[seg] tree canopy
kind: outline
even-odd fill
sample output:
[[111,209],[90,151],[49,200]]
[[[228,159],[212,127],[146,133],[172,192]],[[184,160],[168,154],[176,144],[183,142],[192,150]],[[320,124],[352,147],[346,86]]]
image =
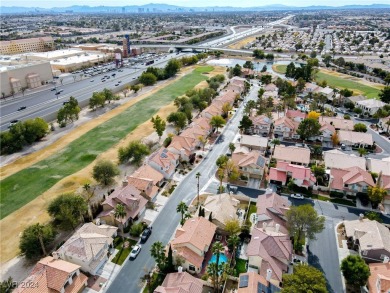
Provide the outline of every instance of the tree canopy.
[[155,84],[157,80],[157,78],[153,73],[147,72],[143,72],[139,78],[140,83],[141,83],[146,86],[150,86]]
[[54,239],[55,235],[54,231],[50,225],[42,225],[38,223],[30,226],[24,229],[20,238],[19,247],[22,254],[28,259],[38,259],[45,254],[42,244],[44,247],[50,244]]
[[166,123],[158,114],[156,117],[152,117],[151,122],[153,123],[153,127],[156,131],[157,134],[160,140],[166,127]]
[[370,271],[369,267],[362,258],[358,255],[350,255],[342,260],[341,265],[341,270],[344,277],[347,283],[352,285],[359,286],[364,286],[367,282],[370,275]]
[[294,266],[293,274],[283,274],[283,286],[282,293],[309,293],[307,292],[316,293],[327,293],[326,281],[325,277],[323,273],[317,269],[311,266],[303,264]]
[[317,136],[321,134],[320,130],[321,126],[317,119],[309,118],[305,118],[307,119],[302,120],[299,125],[297,130],[297,134],[299,134],[301,139],[306,140],[311,137]]
[[111,184],[114,182],[113,178],[118,175],[119,175],[119,169],[110,161],[104,160],[102,160],[97,162],[93,168],[93,177],[96,181],[102,185],[106,186]]
[[136,165],[139,166],[142,162],[143,158],[147,155],[150,154],[150,150],[148,146],[144,144],[139,140],[135,140],[130,142],[127,147],[123,147],[119,148],[118,153],[118,158],[120,163],[125,163],[130,161],[131,163]]

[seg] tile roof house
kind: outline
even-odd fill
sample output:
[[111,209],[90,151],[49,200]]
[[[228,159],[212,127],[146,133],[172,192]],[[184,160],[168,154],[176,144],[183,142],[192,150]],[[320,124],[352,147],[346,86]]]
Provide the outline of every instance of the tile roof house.
[[273,270],[270,278],[271,282],[278,284],[282,281],[282,275],[288,271],[288,267],[292,257],[292,244],[289,236],[285,234],[278,232],[265,231],[261,228],[254,228],[252,231],[252,236],[249,244],[248,245],[246,253],[248,257],[248,265],[252,268],[257,268],[260,275],[266,278],[267,276],[267,270]]
[[381,173],[384,175],[390,176],[390,157],[386,157],[388,158],[378,159],[367,158],[367,168],[370,172],[374,172],[378,174]]
[[[108,224],[120,227],[121,226],[126,227],[135,220],[145,211],[148,200],[141,195],[141,191],[132,185],[131,185],[125,180],[122,186],[118,188],[106,198],[106,199],[102,204],[103,210],[97,217],[102,222],[100,223]],[[126,212],[126,216],[121,219],[115,218],[115,209],[118,204],[122,204],[125,208]],[[152,181],[149,180],[150,188],[152,188]]]
[[298,110],[286,110],[285,116],[290,119],[296,122],[300,122],[306,118],[307,118],[307,114]]
[[372,221],[364,218],[359,218],[361,219],[350,221],[344,221],[344,225],[347,238],[348,236],[348,241],[352,242],[355,247],[357,246],[360,256],[367,262],[381,262],[385,260],[386,256],[390,258],[390,233],[389,228],[381,224],[376,221]]
[[202,206],[205,211],[205,218],[208,219],[211,212],[212,216],[212,221],[218,228],[223,229],[225,228],[225,223],[227,220],[238,219],[237,212],[238,206],[239,208],[240,201],[233,197],[233,195],[226,193],[220,194],[208,194],[206,199]]
[[249,130],[248,132],[251,134],[260,134],[260,135],[264,134],[268,135],[269,134],[272,122],[272,120],[266,116],[264,115],[252,115],[248,118],[250,118],[253,124]]
[[195,154],[196,148],[199,143],[199,140],[197,139],[192,138],[188,137],[184,137],[180,135],[173,137],[171,142],[167,149],[173,153],[178,155],[180,156],[180,160],[185,161],[191,161],[189,160],[195,156]]
[[255,150],[264,151],[267,149],[268,143],[268,138],[259,136],[257,135],[241,135],[239,141],[241,146],[243,146],[247,147],[251,150]]
[[348,167],[350,168],[340,169],[332,168],[330,171],[330,178],[329,183],[330,191],[344,192],[345,194],[356,195],[357,192],[367,192],[368,186],[376,186],[370,173],[358,167]]
[[390,118],[390,116],[386,116],[388,117],[380,118],[378,124],[381,129],[385,131],[389,132],[390,128],[390,122],[389,124]]
[[178,228],[175,233],[174,238],[170,243],[173,251],[173,255],[174,263],[176,263],[176,259],[180,256],[184,260],[181,266],[186,270],[193,273],[200,273],[203,265],[204,258],[211,245],[217,226],[201,216],[196,218],[191,218],[186,221],[183,226]]
[[[180,133],[180,137],[189,138],[195,140],[195,145],[199,145],[199,137],[203,137],[205,138],[210,134],[212,129],[210,125],[208,129],[204,127],[203,126],[192,123],[189,126]],[[203,119],[202,122],[206,121],[210,121],[209,120],[208,118],[200,117]]]
[[256,227],[260,229],[261,228],[266,230],[264,231],[278,232],[288,235],[287,227],[286,218],[285,214],[290,207],[290,203],[286,198],[268,190],[267,189],[266,194],[258,196],[256,205],[257,209],[256,213],[257,217],[257,222]]
[[317,91],[319,88],[319,86],[313,83],[306,83],[303,92],[307,94],[309,93],[313,93]]
[[368,133],[359,132],[349,131],[340,130],[338,133],[340,143],[349,146],[363,147],[367,146],[371,146],[373,145],[373,141],[372,134]]
[[238,289],[237,293],[277,293],[282,291],[278,285],[280,284],[274,284],[270,282],[265,278],[257,273],[253,272],[246,272],[248,273],[244,273],[240,274],[239,279]]
[[311,169],[308,167],[292,164],[286,162],[278,161],[275,168],[270,168],[269,178],[270,182],[277,182],[280,184],[284,185],[289,182],[288,177],[298,186],[307,188],[312,186],[316,183],[316,179],[312,173]]
[[366,166],[366,160],[364,157],[360,157],[352,154],[347,154],[340,151],[336,149],[332,149],[334,150],[324,151],[323,154],[325,166],[327,169],[336,168],[340,169],[345,168],[353,167],[355,166],[365,170]]
[[159,190],[159,187],[155,185],[153,180],[148,178],[140,178],[132,176],[128,176],[126,179],[128,183],[128,185],[133,186],[140,191],[140,193],[143,197],[149,201],[153,201],[157,195]]
[[96,225],[92,223],[87,223],[73,233],[73,235],[52,255],[56,258],[57,256],[63,260],[80,266],[82,271],[95,275],[99,269],[108,259],[107,254],[109,249],[112,245],[113,239],[117,234],[117,227],[106,225]]
[[356,107],[362,109],[363,111],[363,113],[367,113],[371,115],[374,115],[379,109],[384,107],[387,104],[377,99],[366,99],[368,100],[358,101],[356,103]]
[[167,149],[163,147],[160,148],[160,149],[151,154],[147,160],[146,160],[149,165],[164,176],[165,179],[170,179],[173,175],[177,166],[179,163],[179,155],[173,153]]
[[207,119],[211,119],[214,116],[223,114],[222,113],[222,108],[217,106],[216,104],[212,103],[211,105],[206,108],[201,112],[201,116],[207,118]]
[[202,293],[203,287],[203,281],[193,276],[186,272],[177,272],[175,273],[171,273],[167,274],[162,284],[155,289],[153,293]]
[[374,293],[386,293],[390,292],[390,264],[388,261],[385,263],[370,263],[369,266],[371,274],[368,280],[368,286],[369,292]]
[[355,106],[358,101],[362,101],[367,100],[367,97],[362,95],[357,95],[359,96],[344,97],[344,103],[346,102],[350,102],[354,104]]
[[[87,285],[87,276],[80,272],[80,266],[60,259],[56,259],[50,256],[47,256],[39,261],[35,266],[27,278],[23,280],[17,288],[12,292],[23,293],[56,293],[54,292],[63,293],[80,293]],[[34,284],[31,286],[27,286],[27,284]]]
[[248,153],[244,152],[234,152],[232,155],[232,160],[238,168],[240,174],[245,176],[249,178],[254,178],[261,179],[264,173],[264,169],[266,164],[266,159],[261,155],[260,151],[251,150]]
[[294,164],[307,166],[310,162],[310,150],[309,148],[305,148],[292,146],[277,145],[274,152],[273,157],[277,160],[287,162]]
[[264,86],[264,88],[265,91],[276,91],[277,93],[278,89],[278,88],[275,84],[271,83]]
[[279,118],[274,121],[274,132],[275,138],[292,138],[299,139],[300,136],[296,133],[297,128],[298,130],[299,123],[285,116]]
[[337,130],[342,130],[353,131],[354,127],[354,122],[351,120],[344,119],[338,116],[334,117],[320,116],[319,118],[319,122],[320,124],[325,123],[330,124]]
[[130,177],[132,177],[144,179],[149,179],[153,180],[153,184],[156,186],[161,186],[164,180],[164,178],[162,174],[150,166],[146,164],[144,164],[135,171]]
[[324,87],[319,87],[316,91],[316,92],[321,94],[327,97],[328,100],[333,100],[333,98],[334,90],[331,88],[327,86],[328,87],[322,88]]

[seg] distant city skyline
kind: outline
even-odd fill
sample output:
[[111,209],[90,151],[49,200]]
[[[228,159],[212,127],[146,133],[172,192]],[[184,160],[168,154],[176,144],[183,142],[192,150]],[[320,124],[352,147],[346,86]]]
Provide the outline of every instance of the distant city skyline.
[[107,0],[85,0],[81,1],[71,0],[64,0],[60,2],[55,2],[44,0],[37,0],[33,1],[23,0],[1,0],[1,6],[41,7],[41,8],[64,7],[76,5],[101,6],[118,6],[118,7],[135,5],[156,4],[164,4],[188,7],[201,7],[220,6],[243,7],[265,6],[279,4],[289,6],[310,6],[314,5],[319,6],[332,6],[355,5],[386,4],[387,4],[388,0],[345,0],[341,1],[335,0],[324,0],[320,2],[314,2],[310,0],[270,0],[265,3],[261,1],[249,0],[242,0],[238,2],[234,2],[231,4],[225,0],[215,0],[211,1],[207,0],[168,0],[164,1],[154,0],[140,0],[135,2],[126,0],[118,0],[114,2]]

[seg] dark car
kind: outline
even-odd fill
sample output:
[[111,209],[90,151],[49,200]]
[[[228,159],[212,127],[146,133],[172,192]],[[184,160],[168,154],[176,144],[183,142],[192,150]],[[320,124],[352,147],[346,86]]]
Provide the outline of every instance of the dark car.
[[139,242],[144,243],[145,243],[150,236],[152,232],[152,227],[147,227],[143,232],[141,235],[141,241]]
[[23,106],[19,107],[17,111],[21,111],[26,109],[26,106]]

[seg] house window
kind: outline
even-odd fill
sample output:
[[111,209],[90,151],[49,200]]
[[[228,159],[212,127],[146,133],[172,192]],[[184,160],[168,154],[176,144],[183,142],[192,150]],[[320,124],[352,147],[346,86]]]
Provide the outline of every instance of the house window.
[[382,259],[382,260],[388,255],[381,254],[380,259]]
[[191,265],[189,265],[189,270],[191,271],[195,271],[196,270],[195,266]]

